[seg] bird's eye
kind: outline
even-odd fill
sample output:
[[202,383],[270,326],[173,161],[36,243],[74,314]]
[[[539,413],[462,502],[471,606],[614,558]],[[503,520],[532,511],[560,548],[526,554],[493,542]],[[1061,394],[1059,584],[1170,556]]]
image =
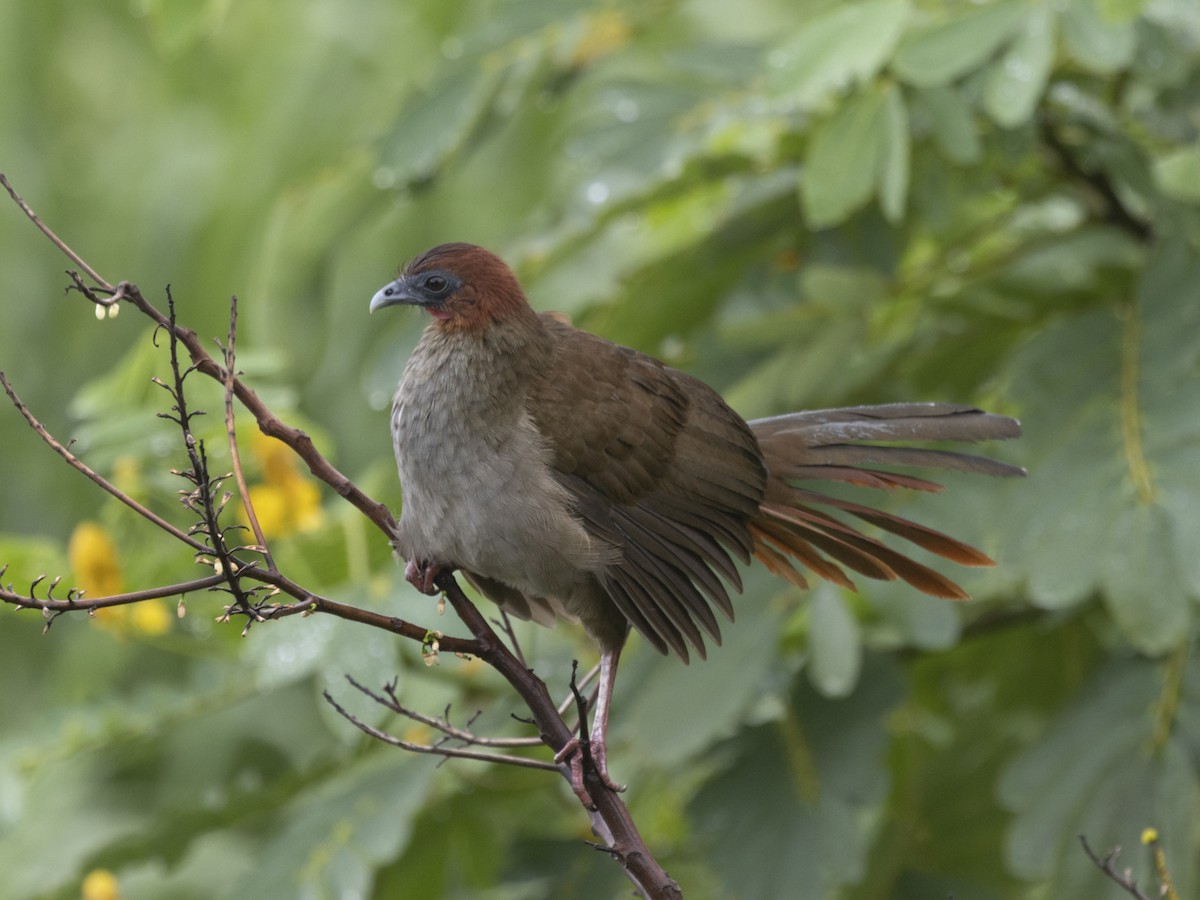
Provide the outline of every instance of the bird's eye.
[[433,294],[440,294],[445,292],[449,285],[448,280],[442,275],[433,274],[427,277],[424,281],[424,288],[429,292]]

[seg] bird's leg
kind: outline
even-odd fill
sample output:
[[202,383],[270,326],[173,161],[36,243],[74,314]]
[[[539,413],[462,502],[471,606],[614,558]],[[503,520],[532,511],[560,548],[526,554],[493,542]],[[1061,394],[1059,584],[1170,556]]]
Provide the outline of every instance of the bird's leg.
[[[590,737],[587,749],[597,774],[604,785],[615,793],[625,791],[625,786],[614,781],[608,773],[607,764],[607,741],[606,736],[609,712],[620,648],[603,651],[601,655],[598,691]],[[592,804],[583,783],[583,769],[584,749],[580,738],[574,737],[555,755],[555,763],[569,761],[572,790],[585,806],[591,808]]]
[[451,569],[448,565],[410,558],[405,564],[405,579],[418,590],[427,595],[432,596],[440,593],[434,584],[435,579],[444,571]]
[[617,665],[620,649],[602,653],[597,697],[593,720],[591,739],[591,752],[597,771],[605,785],[611,790],[620,792],[625,790],[625,786],[615,782],[608,774],[606,755],[607,745],[606,734]]

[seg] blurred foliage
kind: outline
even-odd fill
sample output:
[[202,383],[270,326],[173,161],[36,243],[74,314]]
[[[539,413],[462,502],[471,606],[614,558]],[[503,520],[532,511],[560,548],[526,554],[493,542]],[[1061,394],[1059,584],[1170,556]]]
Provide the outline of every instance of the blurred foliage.
[[[240,296],[239,366],[262,397],[372,494],[399,508],[384,409],[421,324],[417,315],[366,320],[367,300],[403,260],[443,240],[470,240],[500,251],[521,273],[534,303],[704,377],[748,417],[808,406],[915,399],[973,401],[1023,418],[1027,437],[996,452],[1031,469],[1023,484],[953,479],[944,498],[897,498],[911,514],[980,544],[1001,564],[962,579],[977,599],[955,607],[889,584],[802,594],[753,572],[722,651],[687,669],[632,642],[615,698],[613,769],[650,844],[693,898],[1122,898],[1080,852],[1078,833],[1100,851],[1117,845],[1148,893],[1156,879],[1140,832],[1156,826],[1181,897],[1200,893],[1200,667],[1192,657],[1200,572],[1200,8],[1191,0],[885,0],[338,2],[271,3],[13,0],[0,9],[0,168],[53,227],[110,280],[133,279],[154,299],[170,283],[184,321],[203,335],[224,336],[230,293]],[[60,619],[44,638],[40,616],[0,613],[0,897],[615,897],[628,888],[613,864],[584,845],[587,824],[561,781],[541,773],[413,758],[365,740],[320,699],[327,688],[367,719],[401,731],[343,685],[343,672],[375,686],[395,677],[406,703],[513,734],[513,699],[490,671],[452,659],[426,670],[418,648],[340,621],[296,618],[250,630],[215,624],[219,601],[193,596],[184,612],[105,628],[83,617]],[[11,206],[0,219],[1,364],[34,411],[93,466],[175,522],[181,451],[161,412],[165,354],[133,313],[100,323],[78,295],[64,295],[63,260]],[[17,586],[43,572],[141,587],[194,577],[190,556],[61,465],[9,407],[0,411],[0,560]],[[242,454],[276,531],[275,558],[293,577],[331,596],[432,624],[432,605],[404,587],[384,541],[338,499],[252,436],[242,420]],[[572,655],[592,658],[576,632],[519,629],[527,651],[551,686],[565,686]],[[219,387],[192,382],[215,471],[226,465]]]

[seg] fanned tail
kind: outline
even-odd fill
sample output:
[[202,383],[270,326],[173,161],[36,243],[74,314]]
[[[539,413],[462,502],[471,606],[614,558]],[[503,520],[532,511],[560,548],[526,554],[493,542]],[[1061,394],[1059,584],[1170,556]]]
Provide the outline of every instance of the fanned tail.
[[942,490],[938,483],[872,466],[917,466],[1008,477],[1025,475],[1021,468],[984,457],[956,452],[875,442],[918,441],[977,441],[1013,438],[1021,434],[1018,421],[962,405],[934,403],[856,407],[795,413],[750,422],[769,472],[765,496],[750,526],[755,556],[772,572],[803,588],[808,583],[797,565],[837,585],[854,587],[845,570],[880,580],[901,579],[929,595],[962,600],[968,596],[954,581],[865,534],[833,511],[866,522],[946,559],[967,566],[993,566],[987,555],[956,539],[907,519],[799,486],[796,482],[831,481],[884,489]]

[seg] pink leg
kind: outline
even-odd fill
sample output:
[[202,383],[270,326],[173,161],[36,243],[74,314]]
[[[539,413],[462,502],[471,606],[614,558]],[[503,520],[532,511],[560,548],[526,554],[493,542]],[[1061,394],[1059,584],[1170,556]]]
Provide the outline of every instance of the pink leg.
[[435,563],[410,559],[406,562],[405,571],[405,578],[418,590],[427,595],[433,596],[440,592],[434,585],[435,578],[450,567],[440,563]]
[[[626,787],[612,780],[607,768],[607,724],[620,649],[602,652],[597,698],[588,749],[597,774],[602,782],[610,790],[621,793]],[[593,805],[588,795],[584,784],[583,761],[583,749],[579,738],[572,738],[555,756],[555,763],[569,762],[572,790],[585,806],[591,809]]]

